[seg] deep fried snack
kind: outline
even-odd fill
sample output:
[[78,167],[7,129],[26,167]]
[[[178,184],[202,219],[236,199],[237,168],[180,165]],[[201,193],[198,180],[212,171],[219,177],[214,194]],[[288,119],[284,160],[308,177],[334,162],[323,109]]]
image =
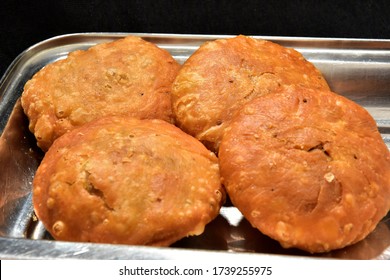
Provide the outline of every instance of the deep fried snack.
[[71,52],[67,58],[48,65],[35,74],[26,84],[22,96],[22,106],[30,121],[30,129],[35,135],[39,147],[46,151],[55,139],[74,128],[99,117],[114,114],[124,114],[139,118],[162,119],[168,121],[172,121],[171,96],[171,86],[179,68],[178,64],[167,51],[159,48],[154,44],[134,36],[130,36],[111,42],[99,44],[85,51],[81,50]]
[[390,209],[390,156],[389,151],[377,129],[376,123],[366,110],[350,100],[329,91],[321,91],[299,87],[290,87],[278,93],[260,97],[246,104],[233,119],[222,140],[219,152],[221,175],[228,194],[233,203],[253,225],[263,233],[280,242],[283,247],[295,247],[311,252],[322,252],[344,247],[364,239],[375,227]]
[[244,104],[255,97],[274,92],[278,88],[283,85],[298,84],[306,87],[318,89],[329,89],[328,85],[320,72],[298,52],[269,41],[255,39],[241,35],[234,38],[211,41],[204,44],[184,63],[175,80],[172,90],[173,111],[175,115],[178,126],[204,143],[211,149],[218,150],[219,143],[224,129],[235,112]]
[[205,224],[217,216],[225,196],[220,181],[218,161],[215,155],[204,147],[200,142],[169,123],[161,120],[140,120],[127,117],[111,116],[90,122],[65,134],[56,140],[46,154],[36,173],[33,184],[33,201],[35,213],[55,239],[76,241],[166,246],[188,235],[198,235],[203,232]]

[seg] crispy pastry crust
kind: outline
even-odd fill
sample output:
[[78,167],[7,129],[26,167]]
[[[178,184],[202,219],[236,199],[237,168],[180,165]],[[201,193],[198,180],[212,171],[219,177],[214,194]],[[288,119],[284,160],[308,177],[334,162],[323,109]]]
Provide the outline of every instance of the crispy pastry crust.
[[36,173],[33,184],[33,200],[35,213],[55,239],[75,241],[166,246],[188,235],[197,235],[202,233],[205,225],[217,216],[225,197],[220,181],[218,161],[215,155],[209,151],[197,140],[170,124],[160,120],[141,120],[115,116],[93,121],[69,132],[57,139],[46,154]]
[[233,38],[211,41],[204,44],[184,63],[175,80],[172,91],[173,110],[178,126],[204,143],[211,149],[218,150],[219,143],[224,129],[233,115],[244,104],[255,97],[271,93],[283,85],[297,84],[314,89],[329,89],[327,83],[320,72],[298,52],[268,41],[255,39],[241,35]]
[[85,51],[81,50],[71,52],[67,58],[48,65],[39,71],[26,83],[22,97],[22,106],[30,121],[30,130],[35,134],[39,147],[46,151],[55,139],[66,132],[98,117],[115,114],[124,114],[139,118],[154,118],[172,121],[171,97],[171,86],[179,68],[178,64],[167,51],[161,49],[152,43],[145,41],[138,37],[130,36],[116,41],[96,45]]
[[258,98],[246,104],[233,120],[222,140],[219,153],[221,173],[225,187],[232,201],[255,228],[277,240],[285,247],[295,247],[311,252],[322,252],[343,247],[360,241],[373,231],[377,224],[387,213],[390,207],[390,156],[373,119],[366,110],[348,99],[330,92],[294,87],[290,87],[278,93]]

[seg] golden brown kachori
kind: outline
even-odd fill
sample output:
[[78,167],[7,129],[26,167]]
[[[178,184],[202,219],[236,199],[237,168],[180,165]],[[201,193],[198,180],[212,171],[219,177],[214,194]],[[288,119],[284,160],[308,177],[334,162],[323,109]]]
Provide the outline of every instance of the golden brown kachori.
[[171,86],[180,66],[168,52],[147,41],[135,36],[129,36],[112,42],[102,43],[85,50],[78,50],[70,53],[67,58],[57,61],[46,66],[35,74],[25,85],[21,100],[24,110],[30,121],[29,127],[36,137],[39,147],[46,151],[54,140],[66,132],[87,122],[103,116],[123,114],[139,118],[158,119],[172,121],[171,96]]
[[174,82],[172,90],[173,111],[175,115],[177,124],[183,130],[199,139],[209,148],[217,151],[224,129],[236,111],[240,109],[243,104],[256,97],[271,93],[285,85],[296,84],[310,88],[319,89],[329,89],[328,84],[318,69],[298,52],[294,50],[266,40],[261,40],[241,35],[233,38],[209,41],[199,47],[182,66]]
[[217,216],[225,195],[221,186],[218,161],[215,154],[206,149],[199,141],[167,122],[160,120],[141,120],[128,117],[112,116],[96,120],[74,129],[58,138],[45,155],[36,173],[33,183],[33,200],[35,213],[54,238],[60,240],[107,243],[166,246],[186,236],[202,234],[206,224]]
[[390,208],[390,156],[389,151],[378,130],[375,121],[365,109],[350,100],[331,92],[290,86],[277,93],[260,97],[249,102],[236,114],[226,131],[220,146],[219,155],[221,175],[230,199],[249,221],[255,227],[265,234],[280,242],[283,247],[295,247],[311,252],[325,252],[355,243],[365,238],[388,212]]

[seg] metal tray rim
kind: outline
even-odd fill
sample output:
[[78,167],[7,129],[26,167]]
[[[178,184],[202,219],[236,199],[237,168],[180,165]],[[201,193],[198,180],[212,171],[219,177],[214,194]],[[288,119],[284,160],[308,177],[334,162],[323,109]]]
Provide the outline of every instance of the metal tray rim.
[[[0,80],[0,88],[4,81],[15,64],[28,53],[49,42],[56,41],[67,38],[77,37],[81,36],[86,37],[103,37],[108,36],[117,37],[121,37],[129,35],[144,37],[159,38],[172,38],[189,39],[210,40],[222,38],[227,38],[236,36],[237,35],[225,34],[218,35],[214,34],[188,34],[180,33],[182,34],[174,33],[148,33],[116,32],[79,32],[77,33],[67,33],[47,38],[36,43],[27,48],[16,57],[6,69]],[[390,39],[372,39],[366,38],[326,37],[322,37],[280,36],[258,35],[244,34],[256,38],[261,38],[267,40],[283,40],[306,41],[327,42],[331,41],[344,42],[365,42],[370,43],[374,42],[381,43],[390,43]]]
[[[218,258],[218,260],[232,260],[239,257],[242,260],[249,260],[272,259],[276,260],[291,259],[290,255],[263,254],[248,252],[238,252],[218,250],[193,249],[162,247],[140,246],[129,245],[73,242],[45,240],[38,240],[0,237],[0,247],[6,249],[0,250],[0,259],[108,259],[122,259],[175,260],[191,259],[191,261],[198,260],[213,259]],[[305,260],[314,260],[309,256],[294,256],[294,258]],[[315,259],[330,259],[326,258],[316,257]]]

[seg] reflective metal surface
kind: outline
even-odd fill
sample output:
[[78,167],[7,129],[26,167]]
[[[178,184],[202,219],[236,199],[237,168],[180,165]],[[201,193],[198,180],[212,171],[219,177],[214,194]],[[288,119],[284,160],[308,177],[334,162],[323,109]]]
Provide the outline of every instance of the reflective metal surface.
[[[227,202],[218,217],[206,227],[205,231],[201,236],[185,238],[177,242],[168,248],[64,242],[54,241],[33,214],[31,198],[32,179],[43,154],[36,145],[34,137],[28,130],[28,122],[21,108],[19,100],[24,84],[37,71],[46,64],[65,57],[68,52],[78,49],[85,49],[95,44],[117,39],[129,34],[96,33],[92,34],[73,34],[52,38],[31,47],[16,58],[0,82],[0,258],[45,258],[110,259],[163,259],[224,258],[229,259],[238,257],[253,259],[265,257],[282,258],[328,258],[351,259],[390,259],[390,212],[380,223],[374,232],[364,240],[352,246],[325,254],[312,255],[295,249],[284,249],[275,241],[263,235],[249,224],[237,209]],[[272,37],[260,37],[288,47],[294,47],[321,70],[333,90],[355,101],[365,107],[373,116],[386,143],[390,148],[390,40],[362,40]],[[203,42],[227,36],[155,34],[135,34],[168,50],[178,62],[183,63]]]

